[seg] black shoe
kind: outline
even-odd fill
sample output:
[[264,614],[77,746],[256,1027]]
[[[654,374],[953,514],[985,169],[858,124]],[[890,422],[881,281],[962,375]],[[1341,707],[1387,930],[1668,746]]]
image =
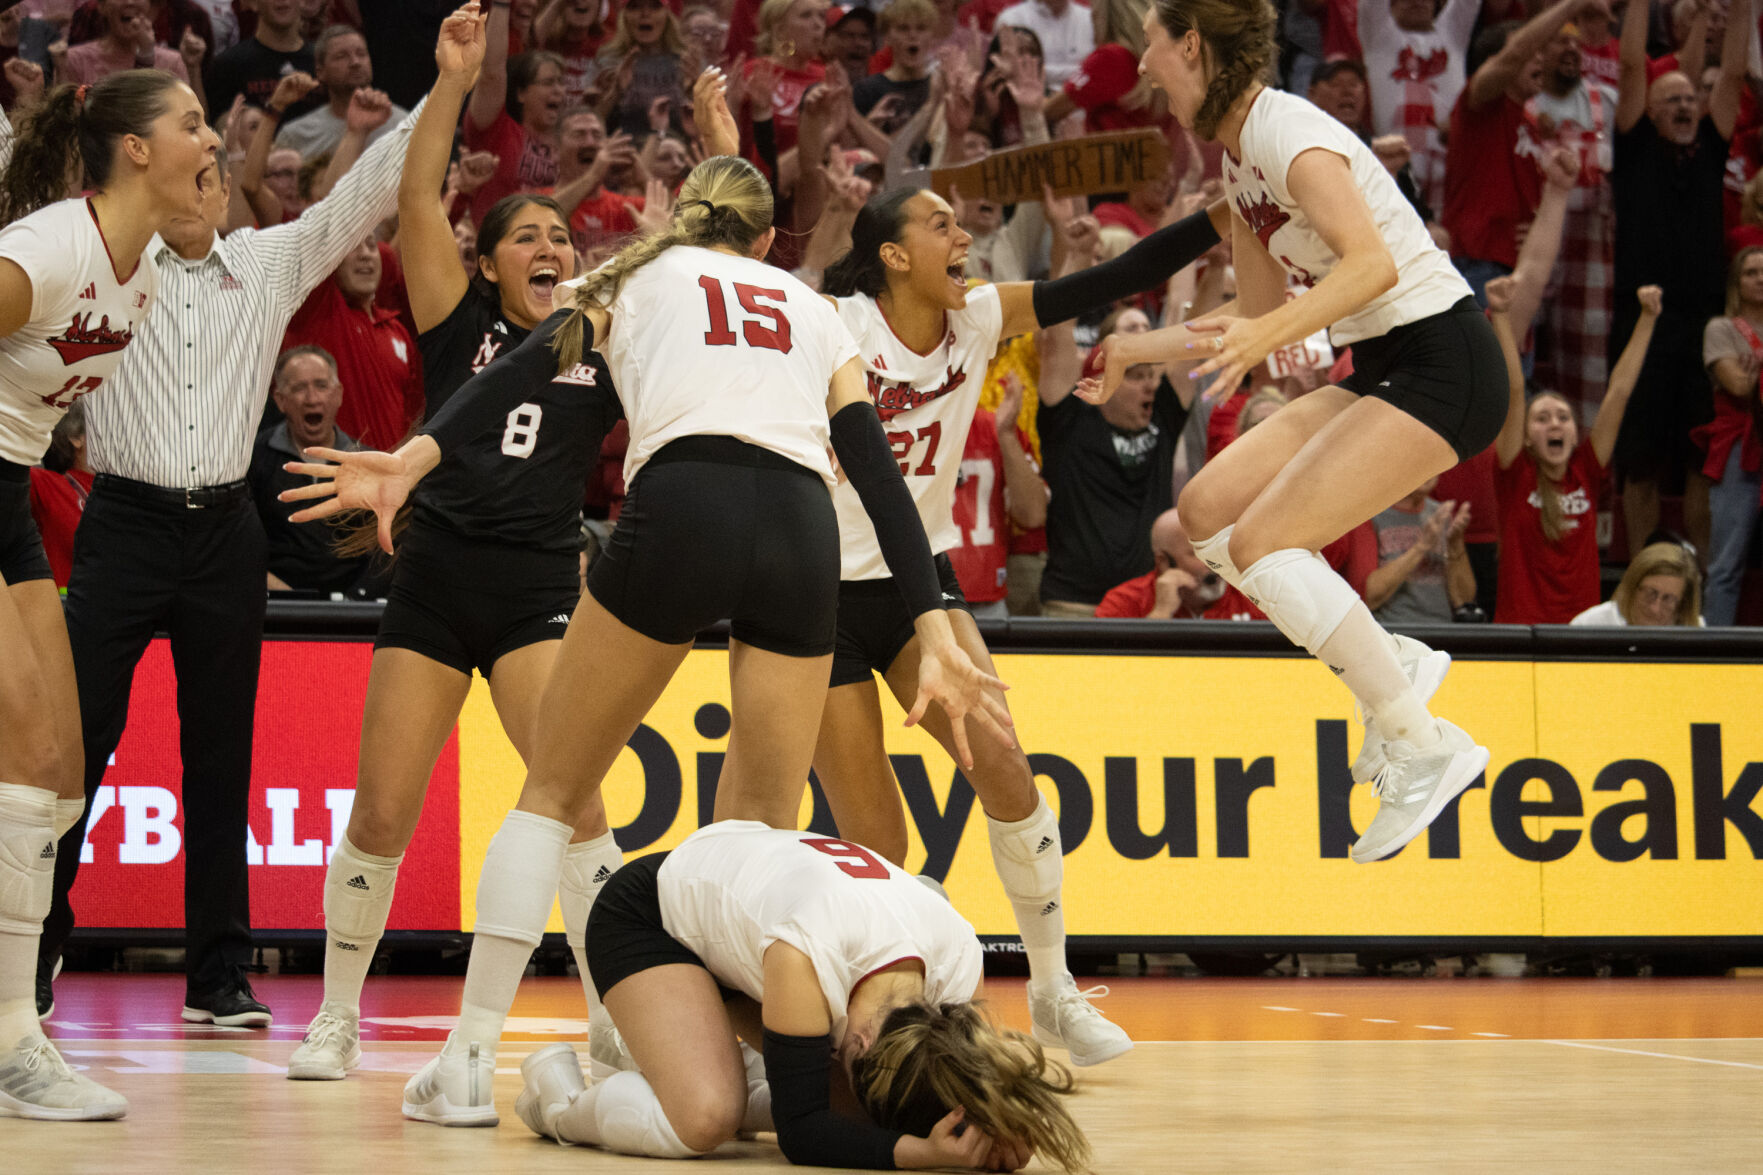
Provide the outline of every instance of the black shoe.
[[62,966],[62,958],[58,955],[51,960],[39,958],[36,977],[36,1004],[39,1021],[46,1020],[53,1012],[55,1004],[52,987],[53,979],[60,973]]
[[268,1027],[272,1022],[271,1010],[256,998],[242,968],[234,968],[219,987],[204,993],[188,993],[180,1016],[183,1020],[194,1023],[212,1023],[218,1026]]

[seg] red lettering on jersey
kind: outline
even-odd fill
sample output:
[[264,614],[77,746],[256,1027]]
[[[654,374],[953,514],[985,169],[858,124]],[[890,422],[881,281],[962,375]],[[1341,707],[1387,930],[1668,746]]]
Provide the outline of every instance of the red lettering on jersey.
[[1238,216],[1255,232],[1263,247],[1271,251],[1271,237],[1282,227],[1290,221],[1290,215],[1264,194],[1252,205],[1247,202],[1246,194],[1239,194],[1236,201]]
[[75,377],[69,378],[65,384],[54,393],[40,398],[45,405],[65,411],[79,398],[96,390],[103,382],[101,377]]
[[96,356],[120,351],[133,340],[132,328],[127,326],[119,331],[110,327],[107,314],[95,327],[90,324],[90,313],[75,315],[63,335],[49,338],[45,341],[59,353],[65,365],[71,365]]
[[921,391],[908,384],[885,380],[873,372],[867,373],[868,389],[880,418],[884,422],[903,412],[922,406],[956,390],[967,381],[967,373],[957,371],[950,365],[943,383],[934,389]]
[[1448,52],[1442,47],[1436,48],[1424,57],[1417,55],[1412,47],[1406,46],[1400,52],[1391,75],[1393,80],[1411,82],[1427,82],[1442,75],[1448,67]]
[[827,838],[804,838],[801,843],[832,858],[840,870],[853,877],[864,879],[886,879],[890,876],[885,865],[868,850],[849,841]]

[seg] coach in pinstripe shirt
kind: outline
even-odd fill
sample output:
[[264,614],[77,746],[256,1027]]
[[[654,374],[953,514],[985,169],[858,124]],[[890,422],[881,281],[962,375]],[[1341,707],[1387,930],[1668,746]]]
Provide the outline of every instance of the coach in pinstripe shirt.
[[[228,208],[226,186],[209,201],[205,219],[176,226],[149,244],[146,257],[159,270],[160,298],[107,387],[87,400],[88,451],[96,477],[76,541],[66,609],[83,721],[88,809],[123,730],[134,669],[156,630],[168,631],[178,682],[183,782],[187,993],[184,1020],[267,1026],[271,1014],[254,996],[243,971],[251,952],[246,853],[253,724],[266,596],[265,536],[244,480],[285,328],[305,298],[394,207],[414,112],[364,153],[329,195],[289,224],[216,236]],[[68,900],[85,831],[83,819],[62,841],[54,904],[42,938],[38,990],[40,1008],[49,997],[50,971],[74,922]]]

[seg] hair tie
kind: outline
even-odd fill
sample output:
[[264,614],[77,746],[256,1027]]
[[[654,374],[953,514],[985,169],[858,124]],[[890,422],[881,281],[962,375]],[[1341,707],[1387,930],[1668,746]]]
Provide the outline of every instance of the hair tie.
[[703,206],[707,211],[713,215],[717,211],[716,206],[707,200],[700,199],[691,202],[695,204]]
[[76,108],[82,111],[91,86],[82,83],[76,89],[75,94]]

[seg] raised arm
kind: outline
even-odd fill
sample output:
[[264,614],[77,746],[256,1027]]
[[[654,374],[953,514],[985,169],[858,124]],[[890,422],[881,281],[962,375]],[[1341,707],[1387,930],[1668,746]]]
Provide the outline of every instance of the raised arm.
[[[472,126],[486,130],[494,123],[505,107],[507,95],[507,64],[509,35],[510,5],[506,3],[491,3],[486,23],[482,25],[484,48],[480,59],[481,69],[476,86],[472,91],[466,117]],[[478,16],[476,3],[465,6]]]
[[1033,530],[1046,524],[1048,491],[1023,446],[1018,431],[1018,424],[1023,403],[1023,385],[1019,376],[1011,374],[1004,377],[1004,392],[994,416],[994,424],[1004,473],[1006,509],[1011,521],[1022,530]]
[[1496,457],[1501,468],[1509,468],[1523,447],[1526,410],[1526,388],[1518,339],[1509,315],[1516,279],[1510,276],[1491,279],[1486,288],[1490,324],[1500,345],[1508,380],[1508,411],[1495,443]]
[[278,196],[266,186],[264,178],[275,135],[280,122],[287,109],[310,93],[319,83],[305,72],[295,72],[281,78],[267,105],[265,116],[259,119],[240,171],[239,186],[259,225],[267,228],[281,223],[285,210]]
[[1522,343],[1540,306],[1560,252],[1568,197],[1577,183],[1580,164],[1577,153],[1565,148],[1555,148],[1542,163],[1545,186],[1537,211],[1520,250],[1513,276],[1516,280],[1508,312],[1514,334]]
[[1643,311],[1610,376],[1609,384],[1590,438],[1600,465],[1609,466],[1627,403],[1638,381],[1662,306],[1662,292],[1659,286],[1646,286],[1636,292]]
[[[1481,65],[1469,82],[1468,105],[1473,108],[1484,107],[1497,100],[1560,29],[1578,13],[1588,8],[1603,8],[1606,0],[1560,0],[1511,34],[1499,52]],[[1644,10],[1648,0],[1637,0]]]
[[[1731,140],[1735,129],[1741,94],[1746,81],[1747,61],[1751,38],[1757,34],[1752,20],[1752,0],[1731,0],[1723,42],[1719,75],[1709,99],[1708,113],[1722,139]],[[1699,77],[1692,77],[1692,81],[1699,84]]]
[[313,200],[322,199],[332,191],[337,183],[358,161],[366,145],[368,135],[389,120],[392,106],[389,97],[380,91],[362,86],[353,93],[345,115],[345,130],[323,174],[313,186]]
[[1619,80],[1615,129],[1620,133],[1630,131],[1645,113],[1648,87],[1646,41],[1650,2],[1630,2],[1625,9],[1619,37]]
[[444,22],[436,49],[437,79],[412,131],[398,189],[399,245],[413,315],[419,333],[427,331],[445,319],[465,295],[470,280],[458,261],[457,248],[441,194],[450,160],[454,131],[485,54],[486,33],[482,16],[457,13]]

